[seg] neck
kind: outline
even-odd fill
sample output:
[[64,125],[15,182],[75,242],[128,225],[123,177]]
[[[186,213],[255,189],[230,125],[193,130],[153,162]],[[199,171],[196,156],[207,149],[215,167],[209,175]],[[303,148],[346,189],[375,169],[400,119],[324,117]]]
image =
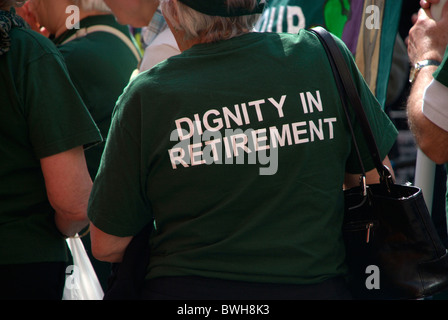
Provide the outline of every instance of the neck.
[[144,1],[142,4],[141,12],[144,13],[144,17],[146,18],[142,18],[141,27],[147,27],[154,15],[157,10],[159,2],[157,1]]
[[200,43],[202,42],[198,39],[184,40],[182,35],[178,37],[182,39],[178,39],[175,34],[175,38],[181,52],[185,51],[189,49],[193,46]]
[[[80,21],[90,16],[103,15],[107,15],[111,13],[100,11],[80,11],[79,19]],[[55,33],[55,37],[58,37],[68,30],[66,24],[66,19],[67,19],[71,16],[69,15],[68,14],[57,29]]]
[[179,30],[173,26],[169,20],[167,18],[167,23],[177,43],[179,48],[182,52],[187,50],[191,48],[193,45],[201,43],[200,38],[191,39],[189,40],[185,40],[185,33],[183,30]]

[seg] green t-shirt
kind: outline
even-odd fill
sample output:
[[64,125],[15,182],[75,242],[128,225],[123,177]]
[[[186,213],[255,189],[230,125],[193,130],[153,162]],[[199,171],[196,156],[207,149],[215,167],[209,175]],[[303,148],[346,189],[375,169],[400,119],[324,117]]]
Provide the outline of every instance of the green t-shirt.
[[66,259],[66,242],[57,230],[54,221],[54,212],[48,201],[39,159],[60,153],[76,147],[101,141],[101,135],[71,81],[61,55],[51,41],[30,30],[13,28],[10,33],[12,41],[10,52],[0,57],[0,75],[2,84],[0,88],[0,254],[0,264],[12,264],[36,262],[62,261]]
[[[106,140],[111,121],[112,112],[117,100],[130,80],[132,72],[137,69],[138,61],[128,46],[119,38],[115,35],[104,31],[93,32],[65,43],[64,42],[78,31],[77,29],[70,29],[52,41],[57,45],[65,60],[71,78],[101,132],[102,136]],[[99,15],[86,17],[80,21],[80,28],[83,29],[98,25],[104,25],[112,27],[120,31],[132,41],[133,40],[128,27],[118,24],[113,15]],[[90,174],[94,178],[96,174],[104,147],[104,142],[86,151],[86,158]]]
[[[436,80],[444,85],[448,87],[448,46],[447,48],[442,63],[433,75],[435,79]],[[448,210],[448,195],[447,193],[446,202],[446,210]],[[447,170],[448,172],[448,164],[444,164]],[[448,183],[447,181],[447,185],[448,187]]]
[[447,48],[444,57],[444,58],[441,64],[434,74],[434,78],[438,81],[444,85],[448,87],[448,46]]
[[333,0],[268,0],[266,4],[264,11],[256,26],[256,30],[262,32],[297,33],[300,29],[313,27],[317,25],[322,26],[344,41],[354,56],[358,66],[366,81],[382,106],[386,103],[389,76],[391,71],[392,59],[401,12],[402,0],[372,2],[368,1]]
[[[317,38],[303,29],[299,34],[252,33],[218,43],[198,45],[138,76],[127,88],[117,104],[108,140],[90,200],[88,214],[95,225],[107,233],[119,236],[135,235],[154,215],[157,227],[150,240],[152,253],[147,278],[170,276],[195,275],[215,278],[272,283],[316,283],[345,273],[345,252],[341,232],[343,213],[343,184],[345,171],[359,172],[358,160],[351,147],[351,138],[327,57]],[[344,53],[352,72],[383,157],[387,154],[398,133],[360,76],[348,50],[344,46]],[[361,153],[365,159],[367,169],[373,168],[366,146],[361,143]],[[361,137],[359,125],[355,125],[356,134]]]

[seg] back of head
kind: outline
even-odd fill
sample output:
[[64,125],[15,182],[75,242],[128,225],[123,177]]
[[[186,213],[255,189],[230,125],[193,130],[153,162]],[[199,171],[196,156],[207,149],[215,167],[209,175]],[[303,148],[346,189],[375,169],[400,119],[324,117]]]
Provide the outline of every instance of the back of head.
[[198,39],[204,43],[225,40],[251,31],[259,18],[263,8],[263,1],[257,0],[161,0],[162,11],[166,19],[171,22],[174,28],[185,31],[185,40]]
[[0,0],[0,56],[2,56],[6,53],[10,51],[11,45],[11,39],[10,34],[11,30],[15,27],[24,28],[28,28],[28,26],[24,20],[20,16],[16,15],[14,10],[11,10],[12,7],[18,7],[23,5],[27,1],[5,0]]

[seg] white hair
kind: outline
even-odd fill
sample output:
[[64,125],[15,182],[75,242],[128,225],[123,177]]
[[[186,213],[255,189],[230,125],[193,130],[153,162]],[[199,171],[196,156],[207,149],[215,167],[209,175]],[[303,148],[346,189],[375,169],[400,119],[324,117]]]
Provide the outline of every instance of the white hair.
[[82,10],[89,11],[97,11],[108,12],[112,11],[110,9],[103,0],[71,0],[71,2],[75,5],[80,6],[78,7]]
[[[260,16],[259,14],[230,17],[211,16],[197,11],[178,1],[168,0],[162,0],[160,1],[163,14],[166,19],[170,21],[174,28],[185,31],[185,40],[198,39],[205,43],[229,39],[243,34],[253,30],[256,23]],[[235,7],[238,8],[244,7],[251,8],[255,8],[258,4],[257,0],[227,0],[227,4],[229,8]],[[178,23],[176,23],[173,17],[177,17]]]

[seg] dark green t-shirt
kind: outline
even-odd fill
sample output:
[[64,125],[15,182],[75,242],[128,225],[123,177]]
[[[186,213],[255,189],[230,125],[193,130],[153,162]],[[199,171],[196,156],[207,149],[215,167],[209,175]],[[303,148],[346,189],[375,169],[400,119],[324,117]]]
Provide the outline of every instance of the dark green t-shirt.
[[[64,42],[76,33],[78,29],[70,29],[57,38],[53,40],[64,57],[71,78],[88,109],[101,132],[102,136],[106,140],[111,121],[112,112],[117,100],[130,80],[133,71],[137,69],[138,61],[128,46],[118,37],[111,33],[103,31],[92,32],[68,42]],[[133,38],[130,33],[128,27],[118,24],[113,15],[100,15],[86,17],[80,21],[80,29],[101,25],[112,27],[120,32],[133,42]],[[104,147],[104,142],[86,151],[86,158],[90,174],[94,178],[96,174]]]
[[358,66],[369,86],[383,107],[386,102],[388,87],[388,81],[391,69],[394,46],[396,42],[397,30],[400,19],[402,0],[372,2],[368,1],[334,0],[268,0],[266,4],[264,11],[256,26],[256,30],[261,32],[296,33],[301,29],[320,25],[343,40],[354,56]]
[[101,141],[101,135],[71,81],[61,55],[51,41],[32,31],[13,27],[10,34],[12,40],[11,51],[0,57],[0,160],[0,264],[12,264],[36,262],[62,261],[66,259],[66,242],[57,230],[54,221],[54,212],[48,201],[43,177],[39,160],[71,149],[75,147],[95,143]]
[[438,81],[444,85],[448,87],[448,46],[447,48],[444,57],[444,58],[441,64],[434,74],[434,78]]
[[[95,225],[107,233],[119,236],[135,235],[154,215],[157,229],[151,236],[151,259],[147,278],[193,275],[225,279],[272,283],[316,283],[345,273],[345,252],[341,232],[343,213],[343,184],[345,171],[359,172],[358,160],[351,147],[351,138],[327,57],[317,38],[303,29],[298,35],[253,33],[217,43],[198,45],[138,76],[127,88],[117,104],[109,137],[90,199],[88,215]],[[338,40],[348,61],[383,157],[387,154],[397,135],[396,130],[361,77],[346,47]],[[369,169],[373,168],[366,146],[361,143],[361,152]],[[355,132],[361,138],[360,126],[355,124]]]
[[[448,87],[448,46],[447,48],[444,57],[444,58],[441,64],[434,74],[434,78],[442,84],[447,87]],[[448,210],[448,195],[447,193],[446,206],[446,210]],[[448,170],[448,164],[445,164],[446,169]]]

